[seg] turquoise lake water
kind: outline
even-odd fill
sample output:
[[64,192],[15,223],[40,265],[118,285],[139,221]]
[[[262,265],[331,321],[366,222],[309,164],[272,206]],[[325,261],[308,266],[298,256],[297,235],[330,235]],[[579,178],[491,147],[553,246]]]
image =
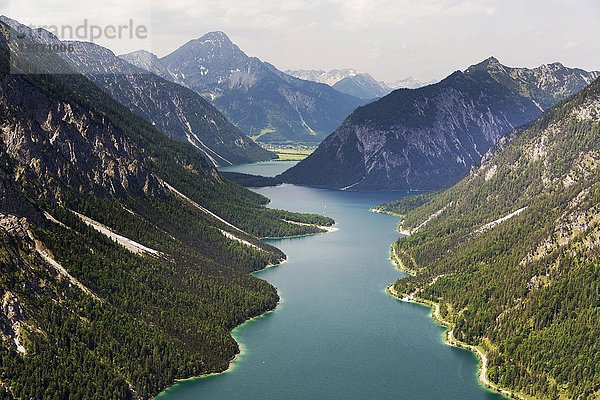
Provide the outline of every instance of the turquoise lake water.
[[[368,212],[370,207],[406,195],[398,192],[345,192],[286,185],[276,187],[255,189],[272,200],[270,206],[289,210],[325,214],[335,219],[338,231],[307,237],[268,241],[287,253],[289,262],[254,274],[278,288],[282,301],[275,311],[235,329],[234,336],[244,349],[231,370],[226,373],[179,383],[162,394],[159,399],[230,399],[253,400],[288,399],[391,399],[438,400],[503,399],[483,388],[477,381],[477,358],[470,352],[443,344],[444,329],[429,319],[430,310],[423,306],[401,302],[385,294],[385,288],[403,274],[395,269],[389,258],[389,246],[399,235],[395,230],[398,221],[396,217]],[[295,162],[269,162],[245,166],[232,167],[227,170],[267,176],[274,176]]]

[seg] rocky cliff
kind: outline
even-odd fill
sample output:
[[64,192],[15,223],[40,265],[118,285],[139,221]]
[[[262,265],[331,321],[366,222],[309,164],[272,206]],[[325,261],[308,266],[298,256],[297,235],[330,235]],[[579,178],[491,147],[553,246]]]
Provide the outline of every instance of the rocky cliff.
[[[542,111],[541,104],[555,104],[562,98],[583,88],[595,74],[563,68],[558,70],[550,66],[544,66],[526,73],[523,69],[517,69],[518,73],[491,58],[464,71],[457,71],[439,83],[413,90],[400,89],[373,103],[359,108],[305,160],[281,175],[282,179],[287,182],[352,190],[410,190],[434,190],[449,186],[468,174],[471,169],[479,164],[483,155],[503,137],[515,128],[534,120]],[[530,86],[538,90],[523,90],[522,76],[531,76]],[[541,71],[554,71],[553,75]]]

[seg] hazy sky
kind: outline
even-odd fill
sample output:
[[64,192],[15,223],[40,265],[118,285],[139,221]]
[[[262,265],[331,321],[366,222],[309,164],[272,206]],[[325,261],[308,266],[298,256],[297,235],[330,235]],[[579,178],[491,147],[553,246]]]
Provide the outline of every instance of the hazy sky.
[[270,62],[281,69],[326,69],[350,67],[370,73],[378,80],[393,81],[410,75],[422,80],[440,78],[494,54],[505,65],[533,67],[543,63],[559,61],[568,66],[600,70],[600,0],[421,0],[417,1],[385,0],[165,0],[0,0],[0,12],[27,24],[44,25],[79,25],[85,19],[100,26],[126,24],[131,19],[150,28],[149,38],[141,41],[101,39],[97,41],[119,53],[144,47],[162,56],[188,41],[212,30],[222,30],[248,54]]

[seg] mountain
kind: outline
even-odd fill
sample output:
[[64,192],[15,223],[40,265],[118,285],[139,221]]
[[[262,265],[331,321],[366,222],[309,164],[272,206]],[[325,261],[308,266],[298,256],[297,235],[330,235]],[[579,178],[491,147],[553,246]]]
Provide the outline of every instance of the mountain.
[[393,90],[402,88],[415,89],[433,84],[438,83],[438,80],[424,81],[420,81],[412,77],[407,77],[407,78],[393,82],[387,83],[386,86]]
[[[167,71],[171,80],[184,85],[211,100],[241,130],[258,141],[266,143],[298,143],[317,144],[328,134],[332,132],[356,107],[365,103],[365,101],[339,92],[328,86],[295,78],[278,70],[273,66],[254,57],[249,57],[222,32],[211,32],[198,39],[192,40],[170,54],[159,60],[160,67]],[[141,58],[130,54],[122,57],[142,68],[148,65],[147,58]]]
[[318,70],[287,70],[286,73],[301,79],[327,84],[340,92],[366,100],[370,100],[384,96],[393,90],[389,88],[382,82],[376,81],[370,74],[364,73],[360,73],[353,69],[335,69],[330,71]]
[[171,139],[146,120],[126,108],[52,52],[29,51],[35,43],[0,24],[0,398],[151,398],[177,379],[225,370],[239,349],[229,331],[238,324],[275,307],[279,299],[275,288],[248,273],[285,259],[283,252],[259,240],[258,236],[289,236],[323,231],[315,225],[331,225],[333,221],[323,216],[299,214],[265,208],[268,199],[223,179],[199,149],[187,143]]
[[170,80],[170,76],[168,72],[160,63],[160,59],[154,54],[148,51],[144,50],[139,50],[133,52],[121,55],[119,57],[129,63],[142,69],[142,70],[150,72],[156,75],[164,78]]
[[[132,111],[148,120],[168,136],[183,141],[187,141],[199,149],[217,166],[268,160],[274,158],[274,154],[263,149],[243,134],[224,117],[212,104],[196,93],[189,89],[161,78],[153,73],[161,71],[156,70],[151,74],[124,61],[108,49],[92,43],[84,42],[64,42],[71,46],[72,51],[56,53],[71,64],[75,71],[84,74],[103,90]],[[42,34],[3,16],[3,21],[28,36],[56,46],[62,43],[48,31]],[[145,66],[151,69],[152,57],[147,55]]]
[[[457,182],[479,163],[483,155],[514,128],[532,121],[541,113],[538,93],[534,96],[515,89],[522,74],[513,79],[508,66],[500,74],[497,60],[490,58],[482,63],[469,68],[464,72],[457,71],[439,83],[413,90],[400,89],[375,102],[359,108],[306,159],[282,174],[282,180],[292,183],[356,190],[411,190],[437,190]],[[548,75],[538,74],[538,80],[531,84],[539,88],[539,92],[556,103],[559,99],[584,87],[595,73],[581,74],[581,70],[564,68],[557,70],[542,66],[539,71],[553,70],[552,85],[546,85],[550,80]]]
[[485,70],[499,82],[535,102],[543,110],[550,108],[559,101],[580,90],[600,76],[600,71],[593,71],[589,72],[578,68],[568,68],[557,62],[551,64],[543,65],[533,69],[509,67],[504,66],[495,57],[490,57],[482,62],[469,68],[468,72],[479,70]]
[[342,69],[333,69],[328,71],[322,70],[286,70],[285,73],[303,80],[306,80],[321,83],[331,86],[345,78],[349,77],[353,77],[359,74],[355,69],[349,68]]
[[355,69],[347,68],[345,69],[335,69],[327,71],[323,70],[287,70],[286,73],[301,79],[328,84],[341,92],[365,99],[372,99],[382,97],[386,95],[394,90],[403,88],[414,89],[440,82],[438,80],[424,81],[420,81],[411,76],[404,79],[388,83],[376,81],[369,73],[359,73]]
[[344,78],[333,85],[333,88],[339,91],[362,99],[369,100],[385,96],[393,91],[381,83],[376,81],[371,75],[362,73],[351,77]]
[[547,111],[527,127],[515,131],[469,175],[452,188],[432,196],[406,199],[382,207],[383,210],[403,214],[402,227],[410,236],[400,238],[393,246],[393,253],[400,266],[414,274],[395,283],[395,292],[429,304],[439,303],[437,316],[448,325],[452,332],[449,337],[477,347],[487,354],[487,377],[493,384],[518,393],[518,398],[555,399],[597,399],[600,392],[600,322],[599,272],[600,260],[600,80],[595,80],[590,86]]

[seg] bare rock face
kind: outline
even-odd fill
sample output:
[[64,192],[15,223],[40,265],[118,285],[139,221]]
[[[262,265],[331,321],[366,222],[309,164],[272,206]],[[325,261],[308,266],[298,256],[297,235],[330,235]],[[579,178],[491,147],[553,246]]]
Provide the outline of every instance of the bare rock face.
[[26,354],[26,350],[21,342],[20,337],[24,316],[20,303],[16,296],[10,292],[2,293],[0,293],[2,300],[0,312],[0,333],[5,341],[18,352],[22,354]]
[[[141,51],[123,59],[117,56],[108,49],[92,43],[82,42],[68,42],[73,51],[56,53],[65,60],[73,71],[83,74],[121,104],[152,123],[167,136],[182,141],[189,142],[202,152],[217,166],[268,160],[274,158],[273,154],[263,149],[234,126],[211,103],[195,92],[178,84],[165,79],[170,77],[165,70],[160,69],[155,55]],[[3,16],[0,20],[35,40],[56,44],[62,43],[49,32],[44,37],[39,33],[34,33],[27,27]],[[140,63],[139,68],[130,63]]]
[[[31,185],[30,188],[36,188],[41,191],[35,194],[53,201],[60,201],[66,189],[92,186],[96,191],[112,194],[118,194],[128,190],[135,192],[155,192],[159,189],[156,179],[144,165],[142,152],[138,149],[116,128],[103,117],[66,102],[47,97],[43,92],[36,90],[20,76],[9,76],[0,85],[0,113],[3,117],[0,126],[0,140],[3,144],[7,155],[16,162],[15,180],[20,182],[31,180],[41,182],[51,182],[51,185]],[[35,109],[31,108],[26,104],[35,104]]]
[[6,292],[3,297],[2,302],[2,312],[8,319],[12,321],[18,319],[20,319],[22,315],[19,303],[16,297],[9,292]]
[[505,67],[493,57],[462,72],[457,71],[439,83],[413,90],[400,89],[377,101],[358,109],[306,159],[281,175],[286,182],[351,190],[436,190],[453,184],[477,167],[485,154],[514,129],[535,119],[544,108],[585,87],[597,73],[567,68],[554,64],[530,70]]

